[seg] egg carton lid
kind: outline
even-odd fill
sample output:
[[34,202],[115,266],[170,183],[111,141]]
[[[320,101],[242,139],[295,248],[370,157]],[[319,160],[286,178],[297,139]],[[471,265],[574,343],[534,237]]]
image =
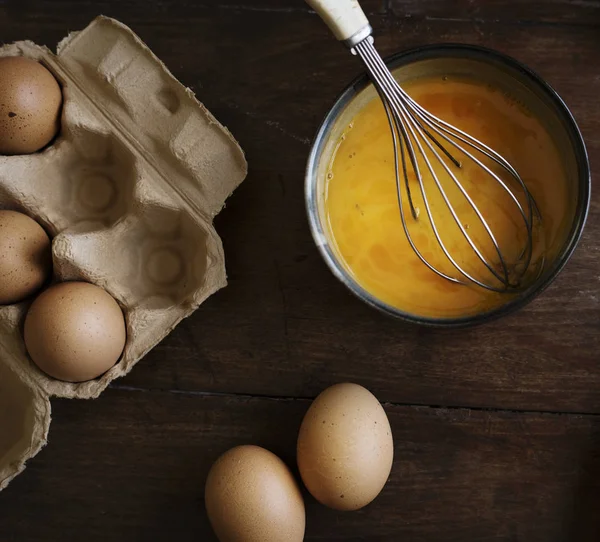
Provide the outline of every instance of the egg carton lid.
[[194,92],[180,83],[162,62],[127,26],[116,20],[105,16],[99,16],[84,30],[71,33],[58,44],[56,57],[47,60],[58,76],[66,80],[88,98],[95,115],[103,118],[156,173],[155,177],[162,180],[166,188],[170,188],[179,195],[194,212],[211,220],[221,210],[227,197],[243,180],[248,172],[244,154],[234,137],[196,98]]

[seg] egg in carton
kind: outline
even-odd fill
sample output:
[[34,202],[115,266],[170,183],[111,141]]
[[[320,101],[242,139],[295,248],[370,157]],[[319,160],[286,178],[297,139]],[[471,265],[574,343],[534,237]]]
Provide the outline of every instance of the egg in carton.
[[0,209],[18,210],[34,218],[52,237],[54,281],[87,281],[102,287],[116,299],[125,313],[128,339],[120,361],[102,376],[89,382],[72,383],[55,380],[38,369],[26,353],[22,331],[24,319],[31,300],[15,305],[0,307],[0,490],[5,486],[46,443],[51,417],[50,397],[95,398],[115,379],[128,373],[139,360],[208,297],[226,284],[223,247],[211,223],[232,191],[244,180],[248,169],[244,154],[230,133],[178,81],[131,30],[116,20],[100,16],[81,32],[72,33],[60,43],[56,54],[31,42],[20,42],[0,48],[0,56],[25,56],[42,62],[60,82],[63,94],[61,130],[55,141],[41,153],[18,156],[0,156]]

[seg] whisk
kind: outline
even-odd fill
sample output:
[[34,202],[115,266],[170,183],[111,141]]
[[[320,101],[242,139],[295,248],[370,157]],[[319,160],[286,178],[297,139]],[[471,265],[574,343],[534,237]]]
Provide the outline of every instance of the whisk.
[[[525,278],[533,266],[537,268],[536,279],[543,270],[544,257],[534,258],[534,224],[541,224],[541,216],[533,197],[518,172],[505,158],[482,142],[424,109],[403,90],[391,73],[375,48],[370,24],[357,0],[306,0],[329,27],[333,34],[361,59],[384,105],[393,138],[396,187],[402,226],[410,245],[423,264],[436,274],[451,282],[464,285],[471,284],[496,292],[514,292],[528,287]],[[509,261],[501,248],[496,235],[473,198],[464,187],[458,174],[468,160],[483,170],[489,181],[497,183],[506,194],[511,205],[515,205],[522,230],[523,247],[519,246],[517,259]],[[459,260],[444,239],[434,215],[424,180],[423,170],[428,171],[443,201],[466,242],[483,266],[484,273],[476,273]],[[418,247],[410,232],[408,220],[419,221],[420,210],[415,204],[409,181],[409,173],[411,169],[417,182],[421,200],[434,236],[449,264],[442,269],[430,261]],[[479,220],[488,239],[489,250],[485,250],[470,234],[449,194],[449,188],[438,178],[433,163],[439,161],[447,177],[456,188],[450,188],[468,202],[469,214]],[[410,216],[405,208],[402,192],[406,193]],[[505,171],[504,180],[494,169]]]

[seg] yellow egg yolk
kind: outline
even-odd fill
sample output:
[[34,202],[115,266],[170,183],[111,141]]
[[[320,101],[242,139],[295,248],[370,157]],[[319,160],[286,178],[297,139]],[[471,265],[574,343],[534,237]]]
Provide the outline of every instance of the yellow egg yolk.
[[[354,279],[374,297],[404,312],[428,318],[457,318],[488,311],[508,302],[513,294],[498,293],[473,285],[454,268],[440,246],[440,240],[458,264],[472,276],[494,286],[502,285],[484,265],[457,225],[423,158],[417,154],[427,201],[423,196],[413,168],[408,167],[408,184],[417,218],[412,217],[406,187],[401,173],[401,197],[409,235],[422,255],[439,270],[468,284],[457,284],[440,277],[426,266],[411,247],[402,224],[398,200],[392,139],[387,117],[381,101],[376,98],[359,111],[340,139],[328,172],[325,207],[331,236],[336,250]],[[423,78],[402,86],[415,101],[433,114],[478,139],[503,156],[516,169],[535,200],[541,216],[533,228],[534,250],[528,273],[538,273],[543,264],[542,253],[549,259],[547,248],[556,246],[571,212],[567,178],[557,146],[541,122],[508,95],[482,82],[456,78]],[[472,199],[491,231],[509,270],[517,264],[527,241],[527,227],[519,208],[506,190],[478,165],[451,147],[446,146],[463,167],[459,168],[444,160]],[[501,261],[489,234],[440,161],[427,151],[433,170],[464,229],[494,271],[503,276]],[[477,154],[479,159],[507,184],[528,215],[526,194],[506,172],[489,160]],[[430,213],[438,232],[438,241],[432,227]]]

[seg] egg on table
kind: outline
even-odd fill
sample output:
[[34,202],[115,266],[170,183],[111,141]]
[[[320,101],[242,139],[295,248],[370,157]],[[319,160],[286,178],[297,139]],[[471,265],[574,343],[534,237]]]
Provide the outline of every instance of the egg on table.
[[311,405],[302,422],[297,443],[297,459],[301,476],[308,490],[319,502],[333,509],[348,511],[360,509],[374,500],[379,494],[388,480],[393,462],[393,440],[389,421],[383,408],[373,394],[363,387],[355,384],[343,383],[331,387],[322,392]]
[[81,382],[91,380],[103,374],[116,364],[123,352],[126,340],[126,326],[122,310],[114,299],[102,288],[85,282],[65,282],[53,285],[36,298],[26,316],[24,328],[24,340],[28,354],[38,367],[47,374],[57,379],[72,382]]
[[44,229],[35,221],[27,215],[14,211],[4,210],[0,212],[0,305],[7,305],[20,302],[36,293],[50,277],[52,270],[52,262],[51,241]]
[[58,82],[46,67],[34,60],[24,57],[0,57],[0,153],[5,155],[28,154],[38,151],[51,142],[60,129],[60,118],[62,103],[62,93]]
[[266,449],[255,446],[239,446],[228,451],[217,460],[210,470],[205,487],[205,505],[210,522],[220,542],[302,542],[305,530],[305,511],[304,502],[298,485],[289,469],[281,459]]

